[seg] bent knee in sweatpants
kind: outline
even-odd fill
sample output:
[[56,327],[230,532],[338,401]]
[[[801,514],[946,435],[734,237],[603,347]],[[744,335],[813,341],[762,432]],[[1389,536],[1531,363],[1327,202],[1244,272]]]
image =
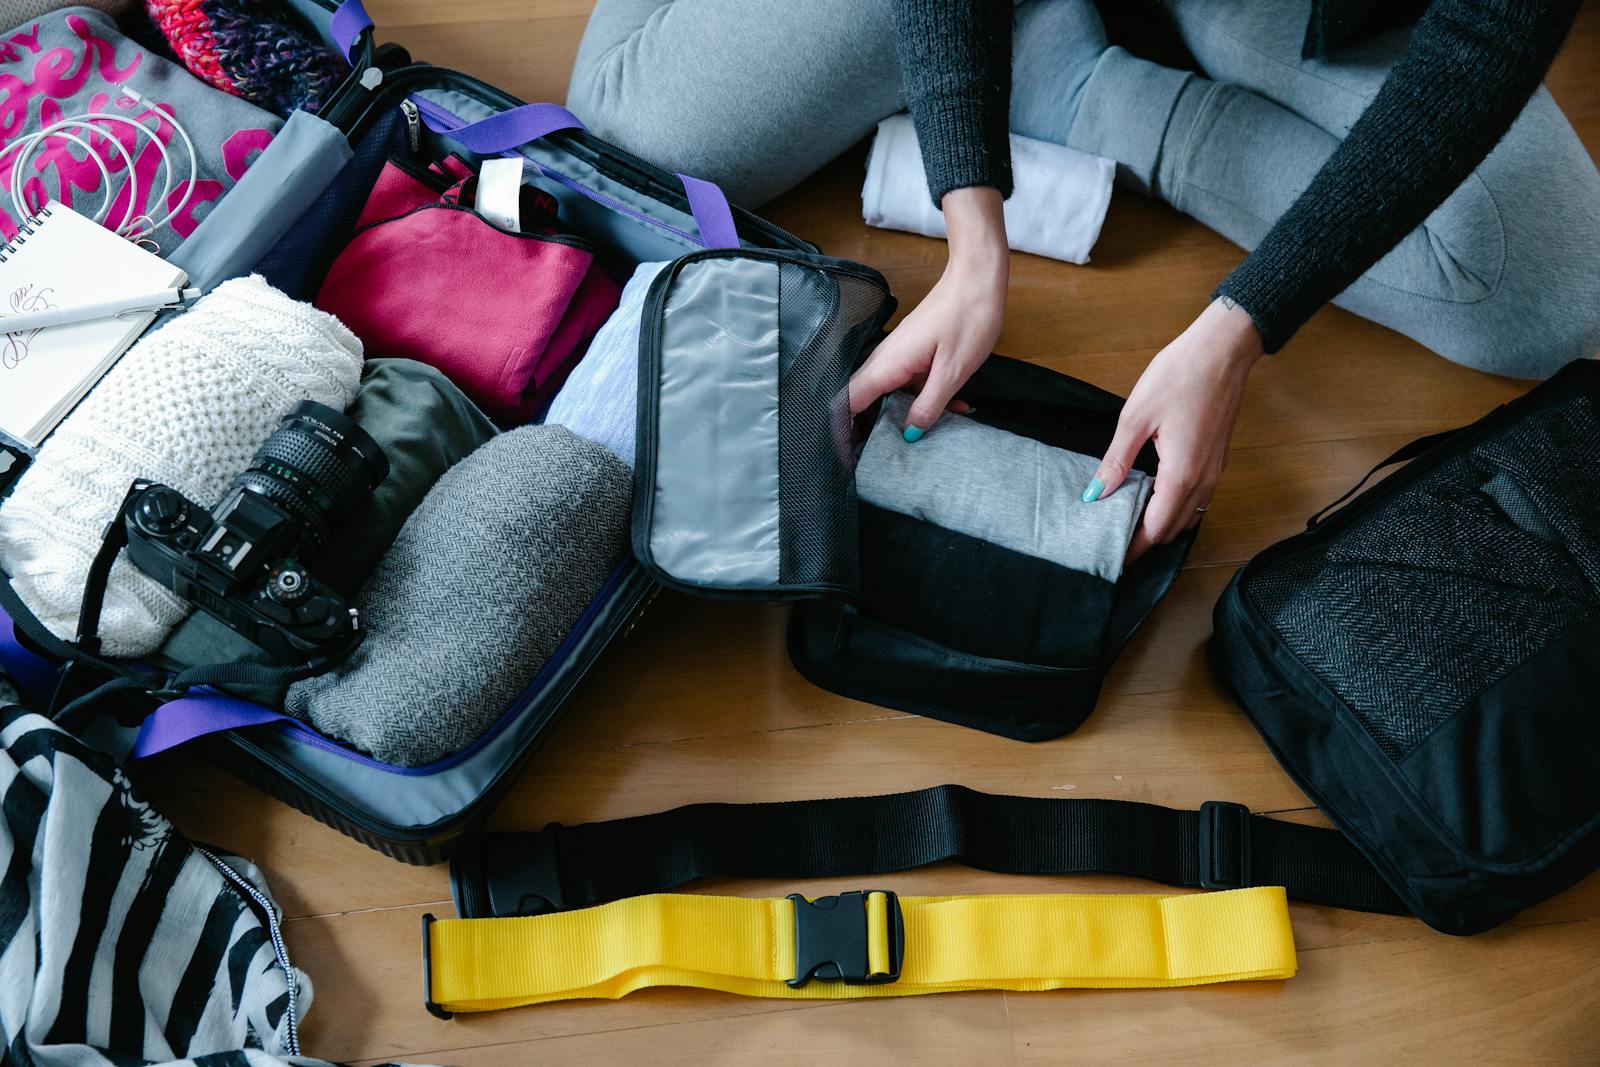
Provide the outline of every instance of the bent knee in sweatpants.
[[[1586,248],[1556,248],[1534,265],[1510,259],[1496,286],[1479,300],[1444,301],[1415,296],[1393,301],[1382,312],[1367,315],[1408,335],[1453,362],[1489,373],[1524,379],[1544,379],[1574,359],[1594,356],[1600,349],[1600,235]],[[1364,315],[1368,309],[1347,304]]]
[[1600,172],[1547,92],[1541,89],[1493,154],[1417,229],[1342,296],[1338,303],[1408,335],[1454,362],[1487,372],[1521,378],[1545,378],[1574,359],[1593,356],[1600,350]]
[[[598,135],[664,168],[718,183],[733,201],[754,207],[784,192],[871,132],[879,120],[904,107],[888,0],[709,0],[696,4],[602,1],[596,8],[579,49],[569,89],[568,106]],[[708,42],[719,43],[714,57],[707,49]]]
[[1437,339],[1418,338],[1455,362],[1491,373],[1520,378],[1545,378],[1574,359],[1593,356],[1600,350],[1600,191],[1567,188],[1569,195],[1561,196],[1547,187],[1546,196],[1526,196],[1513,203],[1498,203],[1506,230],[1506,254],[1491,287],[1481,297],[1458,303],[1444,303],[1421,312],[1425,318],[1436,319]]

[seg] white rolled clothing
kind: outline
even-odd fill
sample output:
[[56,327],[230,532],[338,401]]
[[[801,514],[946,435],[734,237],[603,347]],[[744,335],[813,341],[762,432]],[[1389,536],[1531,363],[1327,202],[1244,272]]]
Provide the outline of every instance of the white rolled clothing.
[[[1076,264],[1086,264],[1100,232],[1112,194],[1115,162],[1059,145],[1011,134],[1010,139],[1014,187],[1003,208],[1007,238],[1010,248]],[[931,202],[915,129],[909,115],[901,112],[880,122],[868,159],[866,180],[862,191],[863,219],[868,225],[942,238],[947,236],[943,212]]]

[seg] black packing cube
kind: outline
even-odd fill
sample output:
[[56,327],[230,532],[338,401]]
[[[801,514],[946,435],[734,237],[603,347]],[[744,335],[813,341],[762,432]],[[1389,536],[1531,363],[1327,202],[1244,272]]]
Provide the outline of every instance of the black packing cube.
[[1301,534],[1265,549],[1238,572],[1216,606],[1210,661],[1289,774],[1379,870],[1413,912],[1440,931],[1465,935],[1485,930],[1575,883],[1600,865],[1600,366],[1581,359],[1523,397],[1424,449],[1406,466]]
[[[1156,545],[1113,582],[862,501],[858,508],[860,596],[797,603],[787,635],[791,662],[813,684],[845,696],[1029,742],[1056,738],[1077,728],[1093,710],[1105,677],[1118,655],[1176,579],[1196,535],[1191,528],[1170,544]],[[994,355],[975,373],[959,395],[972,406],[971,420],[1067,451],[1097,457],[1107,451],[1124,402],[1118,396],[1040,365]],[[1136,459],[1135,468],[1153,477],[1160,457],[1148,444]]]

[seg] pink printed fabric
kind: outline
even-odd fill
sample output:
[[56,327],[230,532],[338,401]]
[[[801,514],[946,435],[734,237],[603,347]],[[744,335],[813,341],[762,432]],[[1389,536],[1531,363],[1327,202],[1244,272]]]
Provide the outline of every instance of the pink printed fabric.
[[[194,230],[216,200],[225,195],[282,125],[277,116],[211,87],[121,35],[111,17],[82,7],[53,12],[0,34],[0,145],[8,145],[61,119],[96,111],[124,115],[153,130],[178,169],[169,177],[157,146],[122,122],[100,121],[94,134],[65,130],[87,140],[112,179],[109,190],[99,164],[65,136],[50,137],[24,170],[21,194],[31,213],[52,200],[94,218],[116,230],[131,226],[168,255]],[[19,229],[11,201],[13,153],[0,158],[0,233],[9,240]],[[188,132],[197,153],[197,173],[189,175],[187,149],[173,126],[173,118]],[[183,204],[173,223],[151,232],[147,224]],[[135,182],[128,182],[127,164],[115,141],[132,157]]]
[[442,200],[440,194],[390,163],[377,184],[354,237],[332,265],[315,304],[336,316],[361,338],[369,355],[411,358],[437,367],[492,417],[504,424],[520,424],[536,416],[586,349],[591,338],[619,303],[620,290],[595,262],[588,248],[555,233],[513,233],[497,228],[469,208]]

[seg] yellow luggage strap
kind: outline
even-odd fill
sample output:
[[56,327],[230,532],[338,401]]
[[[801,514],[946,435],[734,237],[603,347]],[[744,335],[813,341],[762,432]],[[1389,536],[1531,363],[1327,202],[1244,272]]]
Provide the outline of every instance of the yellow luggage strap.
[[650,985],[695,987],[760,997],[822,999],[917,995],[971,989],[1152,988],[1293,977],[1296,961],[1285,890],[1276,886],[1189,895],[1071,894],[899,898],[887,891],[861,891],[807,901],[797,894],[776,900],[658,893],[581,910],[528,917],[422,920],[427,1008],[443,1018],[456,1011],[483,1011],[576,998],[618,998]]

